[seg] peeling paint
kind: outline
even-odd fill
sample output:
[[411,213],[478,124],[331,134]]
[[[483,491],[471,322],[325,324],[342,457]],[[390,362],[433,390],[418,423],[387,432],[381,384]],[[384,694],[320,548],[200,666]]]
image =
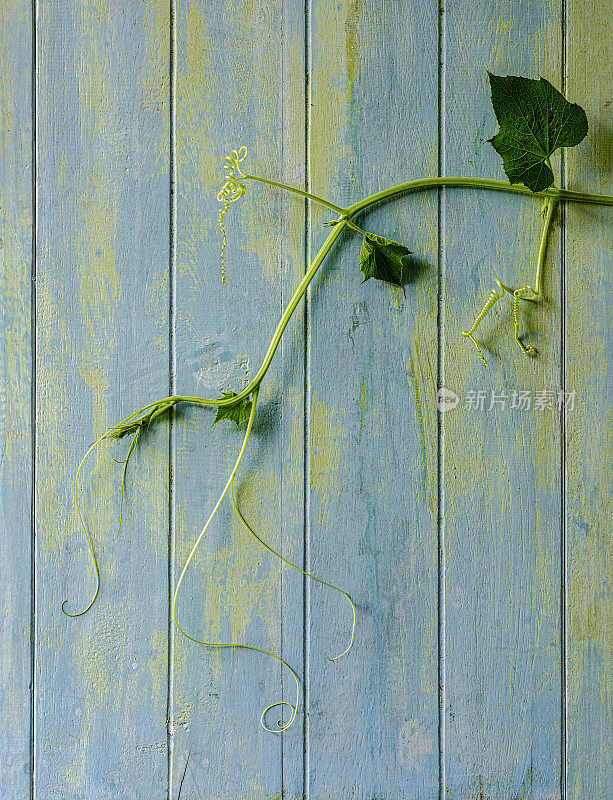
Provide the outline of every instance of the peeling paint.
[[340,495],[340,482],[341,456],[345,449],[347,436],[344,427],[340,422],[336,422],[337,414],[328,408],[313,393],[311,400],[311,428],[310,432],[311,444],[310,474],[312,491],[318,493],[318,512],[317,519],[318,523],[327,522],[331,497]]

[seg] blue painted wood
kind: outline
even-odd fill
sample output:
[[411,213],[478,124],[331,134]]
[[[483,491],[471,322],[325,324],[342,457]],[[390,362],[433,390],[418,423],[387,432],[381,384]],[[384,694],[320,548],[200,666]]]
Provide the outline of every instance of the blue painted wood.
[[[565,415],[567,456],[565,509],[567,530],[565,579],[567,620],[567,797],[574,800],[586,797],[602,800],[613,796],[611,686],[613,671],[613,617],[611,567],[613,561],[611,533],[611,426],[612,352],[611,327],[612,311],[611,262],[613,209],[590,210],[568,203],[567,212],[565,282],[566,291],[565,350],[566,390],[576,392],[576,404]],[[568,96],[584,105],[591,127],[584,146],[568,151],[567,178],[569,188],[589,187],[590,191],[613,193],[613,174],[611,168],[610,110],[603,87],[612,83],[613,63],[610,54],[610,29],[597,3],[586,1],[569,3],[568,36]]]
[[32,51],[30,2],[13,2],[9,14],[0,9],[0,301],[2,331],[0,335],[0,537],[3,556],[0,563],[0,604],[2,623],[0,645],[0,765],[0,796],[26,798],[30,793],[31,765],[31,682],[32,660],[31,635],[31,497],[32,493],[31,374],[32,212],[32,134],[31,55]]
[[[291,201],[272,188],[249,184],[244,198],[233,205],[224,220],[228,234],[227,283],[222,283],[217,193],[224,179],[223,158],[234,148],[249,146],[248,170],[300,182],[303,160],[303,46],[296,8],[289,10],[289,36],[284,38],[284,4],[229,3],[222,16],[214,3],[194,2],[178,16],[177,115],[177,179],[176,386],[181,393],[212,397],[242,389],[258,369],[282,310],[285,290],[302,274],[303,201]],[[257,798],[282,795],[282,738],[260,728],[260,715],[268,705],[282,699],[296,702],[292,676],[267,655],[239,649],[213,649],[194,644],[175,634],[173,794],[177,794],[184,766],[190,757],[183,790],[190,796]],[[283,572],[279,562],[262,549],[232,512],[229,497],[206,535],[185,579],[177,607],[182,626],[199,639],[247,644],[282,655]],[[260,536],[287,554],[282,519],[294,521],[292,550],[298,555],[301,542],[301,330],[298,318],[261,389],[257,421],[237,484],[240,507]],[[186,409],[177,419],[175,487],[176,513],[176,577],[227,479],[245,432],[223,422],[209,432],[215,411]],[[301,764],[301,726],[298,721],[284,737],[294,764]],[[301,579],[293,577],[289,601],[301,609]],[[286,408],[299,418],[287,444]],[[297,445],[297,460],[282,471],[283,454]],[[275,726],[279,709],[269,713],[266,724]],[[290,661],[300,654],[294,633]],[[283,385],[285,368],[290,382]],[[301,674],[301,663],[291,664]],[[287,401],[279,394],[287,388]]]
[[168,374],[168,20],[165,3],[66,3],[44,0],[38,4],[38,102],[39,166],[38,178],[37,491],[37,555],[35,796],[40,800],[164,797],[167,782],[166,713],[168,601],[167,436],[163,425],[144,440],[129,468],[123,531],[116,537],[120,467],[114,460],[126,455],[126,440],[110,450],[82,503],[101,565],[101,593],[88,614],[71,620],[59,611],[65,597],[72,612],[88,603],[94,584],[88,553],[73,505],[72,483],[81,455],[97,435],[139,406],[167,392]]
[[[348,231],[327,261],[312,293],[310,310],[309,421],[310,456],[308,536],[311,569],[349,592],[357,606],[356,642],[350,654],[333,664],[324,657],[343,650],[351,625],[350,610],[338,594],[313,586],[310,593],[308,771],[308,797],[326,799],[432,798],[438,793],[437,592],[437,432],[433,398],[437,359],[437,227],[436,196],[400,198],[363,216],[360,226],[404,243],[417,255],[420,277],[408,286],[406,294],[373,280],[363,284],[359,266],[360,237]],[[344,205],[402,181],[437,172],[437,6],[408,2],[379,4],[312,2],[312,49],[310,154],[312,190]],[[321,225],[332,215],[314,207],[312,216],[314,253],[324,239]]]
[[[171,389],[210,396],[243,386],[259,366],[275,324],[332,216],[274,189],[253,186],[228,215],[228,282],[221,284],[216,194],[223,157],[232,146],[249,145],[251,170],[348,202],[399,181],[438,173],[502,177],[499,159],[484,140],[496,130],[483,69],[548,78],[587,108],[591,134],[568,158],[564,178],[572,189],[611,192],[606,126],[610,68],[604,12],[593,0],[537,5],[451,2],[444,8],[403,2],[275,3],[178,3],[172,20],[166,0],[136,4],[38,2],[38,262],[37,266],[35,742],[30,741],[31,403],[31,3],[0,0],[0,107],[1,487],[3,641],[0,658],[0,796],[30,798],[30,746],[34,748],[34,795],[38,800],[128,798],[192,798],[350,800],[413,798],[608,798],[611,794],[609,507],[607,457],[610,228],[609,210],[568,206],[551,234],[543,304],[522,312],[522,323],[540,356],[527,360],[513,343],[509,305],[501,304],[478,329],[491,367],[486,371],[459,332],[469,325],[498,277],[515,286],[531,280],[541,227],[536,201],[476,191],[446,190],[439,210],[434,192],[397,200],[364,216],[361,225],[407,243],[422,264],[405,297],[372,281],[360,284],[358,236],[344,234],[310,292],[307,318],[300,307],[263,385],[257,425],[241,473],[239,500],[258,532],[284,555],[348,590],[359,607],[354,650],[334,665],[324,659],[343,645],[352,619],[342,597],[274,563],[225,506],[188,575],[178,610],[188,630],[267,647],[288,659],[304,681],[298,720],[282,738],[261,731],[258,714],[271,701],[294,698],[291,677],[263,654],[198,648],[167,626],[171,588],[233,462],[242,434],[224,423],[208,432],[214,411],[179,409],[172,430],[173,480],[169,490],[169,427],[163,422],[144,439],[129,469],[123,534],[115,539],[120,466],[107,457],[84,505],[103,570],[101,597],[86,616],[70,621],[59,613],[62,598],[74,606],[88,599],[93,577],[72,502],[72,478],[83,449],[110,423]],[[574,411],[488,409],[491,391],[577,390]],[[437,379],[460,395],[460,406],[436,418]],[[172,227],[169,187],[171,132],[176,138],[177,227]],[[484,412],[462,408],[470,390],[486,391]],[[172,34],[176,35],[177,83],[171,87]]]
[[[486,370],[469,341],[460,337],[482,307],[497,278],[516,288],[532,282],[542,223],[539,202],[477,191],[447,190],[444,198],[443,385],[461,397],[459,406],[443,415],[443,482],[445,565],[445,786],[451,798],[559,797],[561,778],[561,630],[560,626],[561,496],[559,415],[556,410],[512,410],[512,390],[559,390],[561,333],[559,294],[559,226],[552,233],[544,280],[544,302],[534,309],[521,309],[521,327],[538,351],[538,358],[525,357],[514,342],[510,304],[505,298],[476,332],[490,365]],[[497,129],[484,67],[497,74],[543,75],[559,86],[561,22],[558,3],[533,5],[453,2],[446,4],[445,71],[445,174],[503,178],[500,159],[486,141]],[[469,393],[482,390],[486,397],[484,411],[465,408]],[[490,410],[492,393],[509,395],[504,411],[498,403]]]
[[[306,358],[305,330],[307,301],[303,300],[296,311],[292,322],[285,334],[277,358],[282,394],[280,398],[281,453],[279,494],[281,506],[279,539],[273,532],[272,540],[278,542],[283,556],[304,569],[304,538],[307,423],[305,414]],[[283,34],[281,133],[282,157],[278,165],[278,172],[284,182],[297,187],[306,187],[306,137],[308,86],[306,78],[306,47],[307,23],[304,4],[292,1],[282,4]],[[288,663],[295,667],[301,679],[301,696],[296,723],[281,740],[283,799],[304,798],[305,769],[304,734],[307,711],[304,639],[307,628],[305,595],[309,590],[309,581],[292,569],[285,567],[279,572],[281,581],[282,653]],[[282,304],[286,305],[296,289],[307,267],[305,256],[307,249],[306,204],[298,197],[279,192],[276,196],[280,205],[281,235]],[[286,672],[283,676],[283,699],[294,703],[294,683]]]

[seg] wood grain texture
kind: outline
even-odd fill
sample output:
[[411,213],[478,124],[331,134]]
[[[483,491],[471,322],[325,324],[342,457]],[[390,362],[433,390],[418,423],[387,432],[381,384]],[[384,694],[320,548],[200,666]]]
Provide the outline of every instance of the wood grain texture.
[[[128,471],[123,532],[116,538],[123,440],[109,451],[83,500],[101,568],[101,597],[85,616],[70,620],[59,612],[64,597],[72,611],[88,603],[94,576],[71,496],[74,472],[86,447],[106,426],[172,391],[209,397],[244,387],[258,369],[280,314],[326,234],[321,225],[335,216],[294,196],[252,183],[228,214],[227,284],[221,281],[217,194],[227,151],[247,144],[249,171],[311,190],[343,205],[404,180],[441,174],[503,178],[499,159],[486,140],[496,131],[485,71],[547,78],[587,110],[591,132],[553,168],[570,189],[611,193],[610,58],[606,8],[594,0],[419,3],[415,0],[273,0],[164,0],[79,2],[0,0],[0,510],[2,637],[0,649],[0,799],[33,800],[211,800],[607,800],[613,794],[611,700],[610,393],[611,209],[568,205],[557,214],[547,256],[542,304],[521,308],[521,326],[539,357],[523,357],[513,340],[510,302],[503,299],[477,330],[490,366],[485,369],[460,331],[469,326],[498,278],[516,287],[532,280],[542,224],[537,200],[459,188],[400,197],[362,216],[361,226],[405,243],[415,253],[416,275],[404,294],[374,281],[361,284],[358,234],[344,232],[295,315],[263,385],[254,433],[237,482],[240,506],[258,533],[290,560],[348,591],[358,607],[353,651],[334,664],[325,658],[344,649],[352,614],[343,597],[281,565],[248,535],[226,500],[183,584],[177,611],[188,633],[260,646],[286,658],[302,679],[298,718],[282,737],[259,728],[260,711],[278,699],[294,702],[294,682],[278,663],[258,652],[198,647],[171,624],[169,604],[179,572],[232,467],[244,433],[225,422],[208,431],[215,411],[183,407],[144,437]],[[574,408],[536,410],[535,392],[576,391]],[[435,397],[439,384],[459,394],[458,407],[439,415]],[[465,409],[469,391],[484,391],[484,410]],[[512,408],[512,392],[530,392],[531,410]],[[490,408],[491,393],[506,394],[506,409]],[[31,337],[33,296],[36,323],[35,354]]]
[[[363,284],[358,262],[361,237],[348,231],[328,258],[312,293],[309,322],[310,481],[309,537],[311,570],[347,590],[357,606],[357,638],[352,652],[334,664],[324,658],[343,649],[351,624],[350,609],[338,594],[313,585],[310,592],[308,771],[307,796],[318,800],[435,797],[438,786],[437,595],[437,490],[435,406],[431,403],[436,380],[437,344],[437,199],[431,195],[395,199],[363,216],[358,225],[404,243],[417,255],[418,275],[404,293],[373,280]],[[379,4],[312,2],[312,43],[310,156],[312,191],[345,205],[391,185],[436,171],[437,134],[437,7],[409,2]],[[322,225],[331,213],[312,208],[313,252],[323,241]]]
[[3,556],[0,563],[0,613],[2,620],[0,652],[0,797],[29,797],[31,776],[31,680],[32,528],[31,524],[32,460],[31,394],[32,386],[31,328],[33,203],[32,146],[33,125],[32,92],[32,24],[30,3],[17,0],[0,6],[0,303],[1,315],[0,350],[0,539]]
[[[497,278],[516,288],[533,281],[542,222],[539,202],[487,192],[447,190],[444,198],[443,385],[461,397],[459,406],[443,414],[443,490],[445,558],[445,744],[446,788],[451,798],[514,800],[519,797],[559,797],[561,776],[560,498],[561,494],[559,412],[511,409],[512,390],[559,390],[561,336],[560,323],[558,222],[552,235],[546,267],[543,302],[533,309],[521,308],[521,326],[527,341],[537,346],[538,358],[523,356],[513,339],[511,305],[505,297],[476,331],[490,365],[487,370],[479,360],[471,342],[461,337],[482,307]],[[503,178],[499,157],[485,140],[496,132],[485,68],[502,75],[544,76],[559,85],[561,23],[558,4],[497,3],[486,0],[469,5],[459,2],[446,3],[445,104],[445,173]],[[465,408],[469,392],[482,390],[487,398],[484,410]],[[490,410],[492,392],[510,396],[505,411],[497,404]]]
[[[252,182],[224,219],[228,231],[227,282],[222,283],[217,193],[223,181],[222,162],[233,147],[249,146],[248,171],[302,183],[304,129],[303,22],[293,4],[233,2],[221,6],[200,1],[182,4],[178,18],[177,113],[177,220],[176,334],[177,386],[180,392],[218,398],[224,390],[240,391],[257,372],[292,286],[303,275],[303,202]],[[202,647],[176,634],[174,708],[174,794],[189,754],[184,790],[188,796],[214,798],[270,798],[282,795],[282,745],[293,765],[302,760],[301,725],[299,719],[283,738],[260,727],[260,714],[269,704],[285,699],[295,704],[295,686],[289,673],[267,655],[240,649]],[[302,578],[286,574],[289,588],[284,593],[281,563],[264,550],[243,527],[227,498],[187,573],[177,607],[182,626],[192,635],[205,640],[248,644],[283,656],[281,611],[283,599],[292,607],[292,631],[286,642],[292,667],[301,675]],[[302,326],[298,315],[262,386],[254,431],[236,485],[240,508],[260,536],[288,557],[300,559],[302,543]],[[233,466],[245,432],[224,421],[209,432],[214,410],[184,410],[177,419],[176,476],[176,573],[181,569]],[[265,722],[273,727],[279,717],[279,709],[272,709]]]
[[[612,430],[611,426],[612,352],[611,330],[612,308],[611,264],[613,215],[611,208],[595,208],[593,212],[574,204],[568,204],[567,213],[565,281],[566,297],[565,356],[566,385],[569,392],[576,391],[576,407],[566,413],[566,504],[567,556],[566,563],[567,691],[566,706],[567,722],[568,800],[611,798],[613,794],[613,766],[610,758],[613,744],[613,637],[611,489]],[[613,194],[613,162],[610,89],[613,72],[609,27],[601,3],[572,1],[569,5],[568,34],[568,97],[584,105],[590,124],[588,136],[580,148],[568,151],[568,187]]]
[[[307,457],[306,437],[308,433],[305,411],[306,385],[306,354],[305,339],[307,298],[300,303],[282,341],[277,378],[281,385],[280,410],[281,415],[280,512],[280,552],[300,568],[305,569],[305,508]],[[281,66],[282,94],[281,118],[282,132],[282,157],[278,173],[287,184],[305,188],[307,168],[306,137],[308,86],[306,67],[306,39],[308,22],[303,3],[290,0],[282,5],[283,57]],[[301,679],[301,701],[295,726],[284,736],[281,743],[283,800],[297,800],[303,797],[305,778],[304,737],[307,714],[308,663],[305,657],[305,637],[309,621],[305,595],[315,586],[293,569],[284,567],[280,574],[281,586],[281,628],[283,657],[295,666]],[[300,198],[280,192],[277,196],[280,210],[281,234],[279,265],[282,276],[282,306],[287,305],[306,269],[307,244],[306,205]],[[293,703],[294,681],[285,673],[283,677],[283,698]]]
[[168,17],[163,0],[134,4],[118,2],[70,3],[43,0],[39,5],[38,32],[39,63],[38,90],[39,170],[38,174],[37,489],[37,568],[35,796],[40,800],[163,797],[167,781],[166,728],[168,553],[168,455],[164,425],[145,439],[129,467],[123,530],[116,538],[120,466],[114,460],[126,455],[125,440],[109,451],[82,502],[101,566],[101,591],[97,602],[85,616],[69,620],[59,608],[66,597],[70,612],[86,606],[93,590],[93,571],[73,504],[72,483],[79,460],[90,443],[113,423],[168,390],[167,264],[168,260]]

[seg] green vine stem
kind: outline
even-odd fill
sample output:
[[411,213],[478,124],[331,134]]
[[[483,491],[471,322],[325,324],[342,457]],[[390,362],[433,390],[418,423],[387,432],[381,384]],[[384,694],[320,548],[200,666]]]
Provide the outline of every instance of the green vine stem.
[[480,347],[474,335],[478,326],[497,302],[507,293],[513,298],[512,311],[514,329],[514,338],[523,354],[532,356],[536,354],[536,349],[532,346],[526,347],[521,340],[519,334],[519,301],[524,300],[536,302],[540,299],[541,287],[541,278],[546,256],[549,235],[558,201],[557,197],[547,197],[541,210],[545,218],[537,260],[536,272],[533,286],[528,285],[514,290],[505,285],[498,278],[494,279],[499,291],[493,289],[480,312],[469,330],[461,331],[462,335],[472,341],[482,362],[487,366],[487,362]]
[[501,180],[459,177],[438,177],[413,180],[374,194],[354,204],[344,211],[349,218],[375,204],[398,195],[415,191],[439,188],[476,188],[520,194],[532,197],[552,197],[573,202],[588,203],[603,205],[613,205],[613,196],[577,192],[560,189],[553,187],[543,191],[534,193],[525,186],[513,184]]
[[233,507],[237,515],[245,527],[266,550],[286,564],[307,577],[333,589],[341,593],[348,601],[352,610],[352,627],[348,645],[344,651],[338,655],[333,657],[326,657],[331,661],[336,661],[349,652],[353,644],[354,640],[356,620],[356,611],[355,606],[348,594],[338,587],[303,570],[299,567],[282,556],[265,542],[253,529],[246,520],[241,511],[236,500],[234,492],[234,483],[232,478],[230,485],[231,497]]
[[[461,334],[473,342],[482,361],[486,362],[475,336],[477,328],[495,304],[507,293],[512,297],[513,336],[523,354],[535,355],[534,346],[524,344],[520,336],[520,300],[536,302],[541,298],[541,285],[550,231],[560,202],[577,202],[613,206],[612,196],[569,191],[555,188],[550,156],[560,148],[576,146],[588,133],[587,115],[579,105],[571,103],[543,77],[537,81],[518,76],[497,76],[488,71],[492,105],[500,129],[489,141],[502,160],[502,167],[510,182],[480,178],[446,177],[416,179],[375,193],[345,208],[307,191],[242,171],[249,152],[245,146],[231,151],[224,159],[225,179],[217,195],[221,207],[218,213],[218,224],[221,234],[221,266],[222,284],[227,282],[226,250],[227,242],[225,218],[232,204],[245,194],[247,181],[253,181],[289,192],[334,212],[338,218],[326,223],[332,230],[298,285],[275,330],[261,366],[256,375],[241,392],[224,391],[221,398],[212,399],[175,395],[146,405],[103,433],[89,448],[80,463],[75,477],[74,494],[77,513],[86,538],[95,574],[95,588],[90,602],[81,612],[69,613],[62,602],[62,612],[72,617],[80,616],[91,608],[100,591],[100,575],[93,542],[79,505],[79,477],[91,452],[96,452],[96,460],[83,489],[87,492],[93,475],[114,440],[132,437],[122,469],[118,536],[122,525],[124,492],[128,465],[143,432],[178,403],[217,407],[217,414],[213,424],[224,419],[247,425],[245,437],[227,482],[188,556],[174,591],[171,614],[179,631],[193,642],[215,648],[242,648],[267,655],[289,670],[296,684],[296,704],[283,699],[264,708],[260,721],[265,730],[276,733],[285,731],[295,720],[300,697],[299,677],[284,660],[268,650],[236,642],[211,642],[196,638],[185,631],[177,617],[177,600],[187,571],[201,542],[229,491],[233,509],[248,532],[270,553],[302,574],[340,592],[351,604],[353,620],[349,644],[333,661],[347,654],[353,645],[356,623],[356,609],[349,595],[334,585],[304,571],[265,543],[248,523],[238,505],[234,490],[234,481],[251,435],[260,387],[292,315],[334,244],[346,228],[364,236],[360,253],[360,268],[365,281],[372,278],[403,289],[411,276],[410,251],[403,244],[364,230],[356,224],[355,217],[378,204],[411,192],[463,188],[498,191],[542,198],[544,222],[533,283],[513,290],[495,278],[497,288],[493,289],[471,327]],[[281,708],[281,717],[273,728],[267,725],[266,714],[274,708]],[[289,720],[283,723],[283,707],[291,709]]]
[[557,198],[551,198],[548,203],[547,200],[543,206],[542,212],[545,216],[545,223],[543,229],[542,236],[537,259],[537,266],[533,290],[535,294],[536,298],[540,297],[541,287],[541,281],[542,273],[545,261],[548,244],[548,235],[557,206]]
[[[69,617],[80,616],[90,609],[99,594],[100,574],[92,541],[80,509],[78,488],[79,476],[90,453],[106,440],[110,440],[98,459],[86,483],[87,488],[92,476],[112,441],[129,435],[133,436],[124,464],[122,479],[118,534],[121,527],[123,500],[127,466],[137,444],[140,434],[179,403],[221,408],[241,403],[251,397],[252,401],[245,438],[231,474],[215,506],[196,541],[183,568],[175,590],[173,602],[173,617],[179,631],[193,642],[213,647],[244,648],[270,656],[288,669],[295,680],[297,693],[295,706],[284,700],[272,704],[262,711],[261,723],[266,731],[282,732],[292,724],[296,716],[300,690],[298,677],[289,665],[277,655],[266,650],[245,644],[208,642],[191,636],[180,625],[176,612],[177,598],[186,572],[200,543],[226,495],[230,490],[234,509],[247,530],[271,553],[306,576],[338,591],[348,599],[352,607],[353,623],[348,647],[339,655],[329,660],[336,660],[350,651],[355,631],[355,607],[348,594],[332,584],[303,571],[267,545],[248,524],[239,508],[234,495],[234,479],[244,455],[252,428],[259,388],[268,370],[284,332],[295,310],[334,244],[347,226],[365,234],[353,221],[354,217],[379,203],[410,192],[446,188],[472,188],[506,192],[543,198],[546,217],[538,257],[534,285],[513,290],[496,280],[500,292],[493,291],[471,329],[462,334],[471,338],[483,358],[473,334],[477,326],[495,302],[507,292],[513,296],[515,339],[523,352],[532,353],[531,348],[526,348],[519,338],[519,299],[536,300],[540,297],[542,272],[546,254],[548,236],[557,204],[561,201],[613,205],[613,196],[575,192],[554,188],[533,194],[527,187],[496,180],[458,177],[427,178],[410,181],[376,193],[345,208],[295,187],[242,172],[239,165],[246,158],[246,147],[226,158],[226,180],[218,197],[225,207],[220,219],[225,246],[224,217],[230,203],[244,194],[244,187],[237,179],[252,180],[285,190],[314,202],[340,215],[332,224],[333,228],[293,294],[276,328],[260,369],[248,385],[237,394],[216,399],[175,395],[147,404],[110,428],[92,444],[81,461],[75,477],[74,494],[78,516],[85,534],[95,575],[95,588],[90,603],[81,611],[72,614],[65,610],[66,600],[62,603],[62,611]],[[267,727],[265,718],[268,711],[279,706],[291,707],[291,715],[288,723],[278,720],[276,728]],[[222,268],[225,283],[225,247]]]
[[613,205],[613,196],[571,191],[552,187],[541,192],[534,193],[525,186],[494,179],[487,179],[463,177],[445,177],[417,179],[392,187],[369,196],[348,207],[344,208],[318,196],[284,183],[273,181],[249,174],[242,174],[245,179],[253,180],[276,187],[308,199],[339,214],[344,218],[349,219],[373,205],[402,194],[438,188],[474,188],[514,193],[526,196],[544,198],[551,197],[566,201],[602,205]]
[[[503,181],[460,177],[445,177],[420,179],[404,183],[374,194],[345,209],[323,200],[325,206],[340,213],[341,217],[334,226],[314,260],[297,287],[277,326],[262,364],[256,376],[243,390],[233,397],[214,399],[180,395],[173,395],[148,404],[130,415],[104,433],[89,449],[80,463],[75,480],[75,500],[81,525],[85,533],[96,579],[95,591],[90,602],[84,610],[68,616],[80,616],[91,607],[99,592],[99,573],[93,545],[79,508],[77,484],[80,472],[90,452],[104,439],[117,439],[150,426],[153,422],[176,404],[185,403],[198,406],[221,407],[233,405],[249,397],[260,385],[271,363],[283,334],[296,308],[335,242],[354,216],[380,202],[409,192],[451,187],[493,190],[567,201],[597,204],[609,206],[613,205],[613,196],[574,192],[552,188],[534,195],[524,186],[512,185]],[[539,254],[535,287],[539,287],[546,250],[548,225],[545,226]],[[260,180],[320,203],[322,199],[285,184]],[[549,208],[549,225],[555,209],[553,203]],[[500,283],[501,290],[513,292]],[[257,176],[247,176],[255,180]],[[62,604],[63,611],[66,602]]]
[[313,201],[339,214],[345,215],[347,210],[325,199],[297,188],[281,183],[250,174],[241,173],[242,177],[247,180],[254,180],[264,184],[279,188],[294,194]]
[[[359,213],[380,202],[409,192],[448,187],[475,188],[515,193],[525,195],[609,206],[613,204],[613,196],[581,193],[552,188],[535,194],[523,186],[512,185],[503,181],[472,178],[451,177],[420,179],[411,181],[372,195],[345,209],[325,201],[325,206],[334,210],[341,214],[341,218],[330,233],[293,295],[278,324],[262,364],[257,374],[247,386],[234,397],[222,399],[205,398],[175,395],[147,405],[131,416],[136,417],[160,403],[174,404],[183,402],[203,406],[220,407],[233,405],[247,398],[261,383],[270,365],[282,336],[296,308],[336,240],[352,218]],[[284,184],[258,179],[262,181],[311,199],[317,203],[322,202],[320,198]]]
[[[282,658],[271,652],[254,646],[232,642],[213,642],[199,639],[187,633],[181,625],[177,617],[177,601],[183,580],[191,562],[206,532],[214,518],[224,498],[231,487],[245,452],[252,428],[258,396],[257,387],[252,394],[252,404],[244,440],[229,478],[212,511],[194,544],[184,565],[174,592],[172,611],[174,621],[179,631],[192,642],[214,648],[239,648],[258,652],[271,657],[287,668],[295,680],[296,688],[296,701],[295,705],[284,700],[276,702],[266,707],[261,715],[260,722],[263,728],[270,732],[281,732],[287,729],[293,722],[296,716],[299,699],[300,689],[298,677],[292,669]],[[284,724],[282,719],[277,721],[277,728],[271,728],[266,725],[265,718],[268,711],[279,706],[289,706],[291,710],[290,720]]]

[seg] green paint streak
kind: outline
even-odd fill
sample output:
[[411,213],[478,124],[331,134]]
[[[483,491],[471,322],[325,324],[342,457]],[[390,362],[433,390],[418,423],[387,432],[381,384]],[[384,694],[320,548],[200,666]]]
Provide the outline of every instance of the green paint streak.
[[311,456],[310,463],[311,489],[319,495],[319,504],[318,523],[327,522],[329,506],[332,495],[338,497],[340,493],[340,486],[339,477],[341,466],[341,453],[346,447],[346,432],[343,425],[334,421],[335,413],[324,405],[313,392],[311,403],[311,423],[310,442]]
[[[138,77],[143,90],[142,105],[144,110],[153,114],[161,124],[161,131],[152,140],[149,129],[145,129],[145,135],[150,141],[150,145],[143,148],[143,161],[151,150],[155,153],[155,164],[158,170],[158,175],[164,175],[168,173],[170,161],[169,143],[169,127],[170,123],[169,106],[170,96],[169,79],[170,75],[167,55],[169,51],[170,5],[166,0],[147,0],[143,5],[146,59],[144,66]],[[160,126],[156,125],[156,131],[160,130]]]
[[352,0],[348,7],[347,13],[346,30],[347,30],[345,51],[346,59],[347,81],[348,82],[347,91],[349,99],[351,99],[355,74],[356,58],[356,40],[359,30],[359,0]]
[[10,412],[3,415],[4,435],[2,445],[2,455],[6,465],[4,476],[11,485],[27,472],[27,444],[22,432],[29,429],[30,399],[29,331],[30,325],[30,281],[28,265],[31,257],[31,198],[28,193],[28,181],[17,177],[22,173],[25,179],[29,165],[29,150],[15,145],[28,139],[29,131],[22,130],[15,112],[17,76],[20,67],[12,57],[6,23],[8,18],[22,13],[24,6],[22,0],[8,0],[0,17],[0,74],[4,77],[0,84],[0,145],[5,165],[15,165],[16,178],[0,187],[0,292],[3,326],[0,359],[0,404]]
[[418,377],[416,369],[416,357],[418,353],[418,346],[415,342],[414,347],[415,355],[411,353],[409,358],[410,372],[413,385],[413,389],[415,401],[415,411],[417,419],[420,442],[421,447],[422,465],[423,470],[427,475],[427,465],[428,461],[427,456],[427,443],[422,403],[423,402],[420,384],[418,382]]
[[178,204],[186,219],[185,232],[179,243],[177,255],[177,268],[179,277],[189,276],[193,282],[189,292],[186,286],[182,286],[182,310],[178,309],[179,321],[190,330],[192,324],[191,315],[186,312],[188,304],[196,302],[203,285],[199,274],[202,269],[202,253],[208,250],[214,225],[209,213],[204,211],[200,200],[202,196],[213,196],[217,193],[219,156],[216,146],[217,132],[214,113],[216,100],[223,92],[217,81],[215,43],[211,38],[197,3],[190,0],[184,13],[184,26],[183,48],[177,72],[177,103],[176,126]]
[[57,443],[63,441],[68,424],[68,408],[63,399],[70,394],[67,380],[66,361],[75,356],[72,348],[69,324],[63,310],[56,305],[57,295],[50,286],[41,285],[37,290],[38,324],[40,330],[46,332],[40,338],[37,376],[39,381],[39,419],[45,423],[39,425],[39,467],[36,491],[38,508],[39,552],[43,557],[43,568],[49,567],[61,559],[67,531],[78,529],[78,521],[75,511],[58,502],[63,476],[68,470],[65,451],[58,452]]
[[[211,641],[227,641],[248,644],[248,633],[257,621],[264,626],[272,643],[276,648],[279,631],[280,568],[276,560],[268,557],[261,547],[245,529],[239,519],[232,515],[232,542],[222,546],[214,540],[203,541],[192,562],[192,567],[198,574],[203,587],[202,629],[191,633]],[[237,495],[237,501],[247,520],[262,537],[275,545],[276,525],[271,531],[271,514],[278,504],[278,490],[276,474],[256,470],[240,480]],[[216,682],[220,679],[228,655],[214,649],[207,649],[207,661],[211,666]],[[183,564],[192,543],[182,536],[177,559],[179,564]]]
[[[421,354],[418,339],[414,339],[411,353],[409,357],[409,370],[413,392],[423,470],[426,477],[429,499],[429,507],[431,516],[436,515],[437,505],[437,486],[438,482],[437,459],[437,435],[435,405],[436,389],[436,380],[430,358],[428,353]],[[422,485],[422,496],[425,496],[426,486]]]
[[[330,187],[330,178],[338,172],[336,164],[348,161],[351,155],[351,148],[346,142],[346,136],[349,126],[349,112],[350,98],[348,92],[349,83],[344,48],[339,50],[339,42],[346,42],[347,20],[352,7],[342,6],[337,13],[331,14],[327,3],[316,3],[314,7],[313,29],[314,39],[317,45],[317,67],[312,76],[314,104],[311,138],[312,187],[315,194],[325,195]],[[324,285],[332,279],[328,271],[322,271],[318,282]],[[325,218],[319,209],[314,208],[314,224]]]

